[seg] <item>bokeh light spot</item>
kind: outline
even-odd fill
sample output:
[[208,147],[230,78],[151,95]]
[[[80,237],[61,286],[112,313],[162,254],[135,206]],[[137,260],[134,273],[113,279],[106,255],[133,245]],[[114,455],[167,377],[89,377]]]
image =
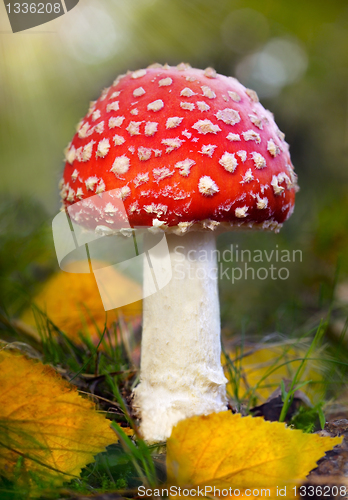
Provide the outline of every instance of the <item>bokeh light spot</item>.
[[243,84],[256,90],[261,97],[271,97],[277,95],[283,87],[299,80],[306,71],[308,63],[307,54],[296,39],[284,38],[274,38],[265,44],[262,50],[247,56],[237,65],[236,72],[237,78],[241,80]]

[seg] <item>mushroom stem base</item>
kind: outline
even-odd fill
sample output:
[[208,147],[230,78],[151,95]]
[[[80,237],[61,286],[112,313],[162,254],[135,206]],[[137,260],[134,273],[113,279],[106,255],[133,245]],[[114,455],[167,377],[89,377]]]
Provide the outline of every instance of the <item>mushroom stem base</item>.
[[[140,429],[147,442],[161,442],[169,437],[173,426],[181,420],[192,416],[212,413],[226,410],[226,380],[221,365],[220,322],[215,237],[212,233],[188,233],[184,236],[168,235],[167,239],[170,255],[173,275],[171,281],[162,289],[144,300],[144,309],[140,383],[135,390],[135,405],[141,419]],[[144,271],[144,289],[151,278]]]

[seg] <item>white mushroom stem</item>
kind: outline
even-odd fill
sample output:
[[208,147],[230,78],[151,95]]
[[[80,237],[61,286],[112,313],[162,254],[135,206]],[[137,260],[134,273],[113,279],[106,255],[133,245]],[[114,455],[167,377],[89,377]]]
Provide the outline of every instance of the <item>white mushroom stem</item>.
[[[226,381],[221,364],[220,318],[215,237],[212,233],[193,232],[184,236],[168,235],[167,239],[170,255],[173,275],[171,281],[162,289],[144,300],[143,324],[140,383],[135,390],[135,405],[141,419],[140,429],[145,440],[149,442],[160,442],[169,438],[173,426],[181,420],[196,415],[208,414],[226,410]],[[152,281],[151,272],[144,270],[144,292]]]

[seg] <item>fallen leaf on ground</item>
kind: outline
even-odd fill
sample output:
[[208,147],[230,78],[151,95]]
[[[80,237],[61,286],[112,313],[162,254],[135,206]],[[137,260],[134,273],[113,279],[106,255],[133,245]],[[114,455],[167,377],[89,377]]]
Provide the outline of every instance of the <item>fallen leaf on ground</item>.
[[[84,263],[75,262],[73,265],[74,273],[60,271],[54,274],[47,282],[34,300],[39,309],[46,313],[49,319],[73,340],[78,343],[82,343],[78,333],[87,329],[91,332],[92,339],[99,341],[96,326],[101,333],[104,329],[106,317],[105,312],[94,275],[90,273],[77,273]],[[117,289],[120,299],[128,300],[129,304],[108,313],[107,327],[110,327],[117,317],[114,311],[120,311],[127,320],[142,315],[142,301],[133,302],[133,297],[139,296],[141,287],[138,283],[124,275],[117,272],[111,267],[109,273],[118,285]],[[30,307],[21,315],[21,321],[36,328],[36,322],[33,312]],[[95,265],[102,267],[103,262],[95,261]]]
[[205,416],[200,416],[181,421],[175,427],[167,443],[167,464],[168,484],[189,487],[209,487],[221,489],[239,489],[241,498],[245,489],[270,489],[269,498],[277,498],[277,488],[287,487],[287,498],[292,498],[293,492],[292,487],[305,478],[325,452],[332,449],[336,445],[341,443],[342,438],[324,438],[314,434],[306,434],[301,431],[288,429],[284,423],[264,421],[262,418],[246,417],[226,411]]
[[[285,344],[258,348],[254,346],[245,346],[242,352],[240,349],[229,352],[229,356],[237,368],[238,376],[237,382],[238,386],[240,400],[249,399],[251,395],[255,397],[255,404],[264,403],[272,393],[280,384],[283,379],[292,379],[300,365],[306,354],[306,349],[298,347],[292,347]],[[315,403],[321,400],[325,391],[325,381],[322,367],[319,362],[311,359],[304,364],[301,381],[308,380],[310,383],[302,387],[302,391]],[[225,366],[225,375],[229,382],[227,386],[227,392],[233,396],[235,391],[235,382],[228,371],[227,366],[226,359],[222,359]],[[319,353],[314,353],[311,357],[320,358]]]
[[110,427],[110,422],[95,410],[95,405],[89,400],[78,395],[76,388],[65,381],[50,367],[39,362],[2,348],[0,354],[0,474],[11,480],[18,479],[19,483],[28,487],[38,485],[57,486],[79,475],[82,468],[94,460],[95,455],[104,450],[106,446],[117,441],[117,437]]

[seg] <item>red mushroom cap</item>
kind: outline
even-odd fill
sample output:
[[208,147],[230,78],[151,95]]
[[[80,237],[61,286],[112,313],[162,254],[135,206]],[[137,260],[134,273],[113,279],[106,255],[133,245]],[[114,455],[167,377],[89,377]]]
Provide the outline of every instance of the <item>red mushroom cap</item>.
[[122,75],[92,103],[86,117],[80,121],[76,134],[66,150],[66,163],[61,186],[61,194],[65,208],[84,200],[68,210],[71,216],[82,225],[93,229],[99,226],[116,229],[114,198],[123,201],[131,226],[156,226],[184,233],[188,228],[213,229],[219,226],[225,229],[235,226],[258,227],[277,230],[292,213],[297,185],[288,146],[274,121],[272,114],[261,105],[255,92],[244,87],[235,78],[218,75],[211,67],[204,71],[182,64],[176,67],[157,65]]

